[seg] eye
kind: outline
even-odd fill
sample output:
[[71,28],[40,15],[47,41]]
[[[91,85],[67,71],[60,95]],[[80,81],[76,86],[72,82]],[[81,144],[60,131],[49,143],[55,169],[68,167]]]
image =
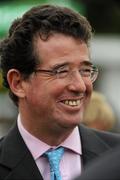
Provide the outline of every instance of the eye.
[[64,67],[62,67],[60,68],[56,70],[55,69],[55,73],[59,78],[63,78],[66,77],[69,71],[69,69]]
[[86,77],[90,77],[93,70],[92,67],[88,67],[84,66],[86,67],[81,67],[81,69],[79,71],[82,76]]

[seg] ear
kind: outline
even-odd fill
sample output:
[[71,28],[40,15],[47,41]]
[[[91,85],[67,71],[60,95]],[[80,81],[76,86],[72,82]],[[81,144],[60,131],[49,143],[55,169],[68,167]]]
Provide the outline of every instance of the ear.
[[15,69],[12,69],[8,71],[7,78],[11,91],[17,96],[23,98],[21,97],[25,97],[25,95],[23,85],[23,79],[19,71]]

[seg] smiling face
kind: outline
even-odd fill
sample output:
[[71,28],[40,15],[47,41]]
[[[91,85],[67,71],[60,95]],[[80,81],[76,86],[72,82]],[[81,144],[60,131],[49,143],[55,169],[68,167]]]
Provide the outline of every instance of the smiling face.
[[52,76],[42,73],[37,72],[33,74],[30,80],[26,83],[25,90],[24,108],[22,108],[23,114],[24,114],[31,119],[30,124],[35,123],[37,128],[39,127],[45,129],[46,131],[63,129],[68,128],[73,128],[80,123],[82,118],[84,109],[90,98],[92,90],[92,84],[89,78],[83,79],[79,73],[78,69],[80,69],[81,63],[85,62],[89,62],[89,51],[87,45],[79,40],[75,39],[72,37],[61,34],[56,34],[49,37],[48,41],[43,41],[38,37],[36,41],[35,47],[37,55],[42,62],[37,69],[45,69],[50,70],[57,66],[62,67],[69,69],[73,69],[69,77],[63,78],[57,78],[56,76]]

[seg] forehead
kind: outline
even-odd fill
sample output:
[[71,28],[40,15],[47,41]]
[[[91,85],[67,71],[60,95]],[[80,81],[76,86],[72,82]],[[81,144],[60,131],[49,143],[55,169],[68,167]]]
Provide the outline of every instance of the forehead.
[[83,61],[89,61],[89,50],[86,44],[79,39],[74,38],[70,36],[67,36],[62,34],[58,34],[56,33],[48,38],[47,40],[43,40],[39,37],[36,37],[35,41],[34,39],[34,46],[37,56],[42,62],[43,64],[47,64],[51,66],[58,62],[62,63],[65,61],[69,63],[73,63],[73,64],[77,63],[81,63]]

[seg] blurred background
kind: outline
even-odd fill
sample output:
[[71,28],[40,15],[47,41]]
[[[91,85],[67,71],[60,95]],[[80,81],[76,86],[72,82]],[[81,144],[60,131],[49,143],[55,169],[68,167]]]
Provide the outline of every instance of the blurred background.
[[[107,1],[103,0],[48,0],[0,0],[0,40],[4,38],[7,34],[9,27],[11,23],[15,18],[20,17],[23,13],[34,5],[50,3],[51,4],[57,4],[65,6],[72,8],[87,17],[91,24],[93,28],[95,33],[91,43],[91,51],[92,61],[98,66],[99,70],[99,74],[98,79],[94,84],[94,89],[104,94],[112,107],[116,117],[117,123],[114,128],[114,132],[120,133],[120,93],[120,53],[120,0],[111,0]],[[9,98],[7,93],[8,93],[6,89],[2,86],[2,76],[0,72],[0,137],[6,134],[6,133],[16,119],[17,115],[17,109]]]

